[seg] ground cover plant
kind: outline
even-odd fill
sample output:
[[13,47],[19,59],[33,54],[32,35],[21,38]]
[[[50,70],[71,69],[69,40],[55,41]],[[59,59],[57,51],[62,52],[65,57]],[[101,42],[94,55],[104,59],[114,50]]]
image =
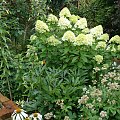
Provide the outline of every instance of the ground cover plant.
[[[116,35],[110,39],[108,34],[103,32],[102,24],[92,28],[88,28],[87,22],[86,18],[81,18],[80,16],[72,14],[67,7],[62,9],[57,17],[51,13],[44,21],[40,20],[40,19],[36,21],[34,29],[35,29],[35,33],[30,37],[30,42],[25,53],[13,56],[12,57],[13,53],[6,52],[2,52],[3,50],[9,51],[8,47],[4,47],[6,35],[1,32],[1,40],[4,42],[1,42],[1,65],[1,79],[3,80],[7,79],[9,84],[9,89],[11,97],[22,109],[15,110],[12,116],[13,120],[19,119],[24,120],[33,119],[62,120],[107,120],[114,119],[119,120],[120,112],[120,104],[119,100],[120,96],[119,94],[120,90],[120,69],[116,61],[119,61],[120,55],[120,36]],[[28,114],[35,112],[29,119],[28,116],[23,109],[25,109]],[[5,59],[5,53],[9,53]]]

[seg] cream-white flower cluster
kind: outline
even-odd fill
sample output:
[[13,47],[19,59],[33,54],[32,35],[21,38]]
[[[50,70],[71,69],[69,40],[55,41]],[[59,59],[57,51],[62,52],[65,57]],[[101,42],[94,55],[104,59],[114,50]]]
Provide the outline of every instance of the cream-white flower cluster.
[[77,21],[74,26],[76,28],[83,29],[87,27],[87,22],[86,18],[79,18],[81,19]]
[[96,39],[101,40],[108,42],[107,41],[109,40],[109,36],[106,32],[105,34],[103,34]]
[[48,16],[48,17],[47,21],[53,23],[59,22],[58,21],[58,19],[55,15],[51,14],[49,15]]
[[93,36],[90,34],[86,34],[86,35],[81,33],[81,34],[78,35],[75,40],[74,45],[79,45],[77,46],[84,45],[90,45],[91,46],[94,41]]
[[60,43],[62,42],[57,39],[56,39],[53,35],[51,36],[47,39],[47,43],[50,45],[57,46],[55,45],[62,44]]
[[71,14],[68,8],[66,7],[65,7],[60,11],[59,16],[62,17],[70,17],[71,15]]
[[90,28],[90,32],[94,37],[98,37],[99,38],[103,33],[103,27],[100,25],[99,25],[95,27],[91,29]]
[[101,48],[105,49],[106,47],[106,42],[102,41],[98,42],[98,43],[96,47],[96,49]]
[[115,43],[120,44],[120,36],[116,35],[110,39],[110,43]]
[[58,99],[56,102],[57,105],[61,107],[62,110],[64,106],[64,100],[62,100]]
[[88,101],[89,97],[87,95],[83,95],[78,101],[78,103],[79,105],[84,104]]
[[65,32],[62,38],[63,41],[75,42],[76,36],[75,38],[75,34],[71,31],[70,30],[66,32]]
[[58,23],[58,27],[59,25],[60,29],[65,29],[73,27],[72,26],[69,20],[68,19],[64,17],[60,17]]
[[48,31],[49,31],[49,29],[47,25],[47,24],[40,20],[37,20],[35,26],[35,30],[39,32],[40,33],[44,33]]
[[65,116],[64,119],[65,120],[70,120],[69,116]]
[[46,113],[44,116],[46,120],[50,120],[53,116],[54,117],[53,113],[51,111],[50,113]]

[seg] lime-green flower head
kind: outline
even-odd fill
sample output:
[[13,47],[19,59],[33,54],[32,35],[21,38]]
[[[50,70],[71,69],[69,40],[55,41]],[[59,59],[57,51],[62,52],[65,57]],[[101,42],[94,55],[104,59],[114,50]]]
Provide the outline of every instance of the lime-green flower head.
[[79,16],[71,15],[69,18],[69,19],[72,23],[76,23],[80,17]]
[[116,35],[110,39],[110,43],[115,43],[120,44],[120,36]]
[[101,48],[106,48],[106,42],[102,41],[98,42],[98,43],[96,47],[96,49]]
[[109,35],[106,33],[97,38],[99,40],[108,41],[109,39]]
[[100,25],[99,25],[95,27],[91,29],[90,28],[90,33],[95,37],[100,37],[103,33],[103,27]]
[[94,58],[99,65],[103,60],[103,56],[99,55],[96,55]]
[[33,41],[38,37],[35,35],[31,35],[30,38],[31,41]]
[[49,15],[48,16],[48,17],[47,21],[53,23],[59,22],[58,21],[58,19],[55,15],[51,14]]
[[81,19],[77,21],[74,26],[76,28],[83,29],[87,27],[87,22],[86,18],[79,18]]
[[68,8],[66,7],[62,9],[59,14],[60,17],[70,17],[71,15],[71,14]]
[[89,28],[84,28],[82,31],[82,33],[87,34],[90,32]]
[[51,45],[55,46],[59,44],[62,44],[60,43],[62,42],[57,39],[52,35],[53,36],[51,36],[47,39],[47,43]]
[[76,38],[75,43],[74,41],[74,45],[90,45],[91,46],[94,41],[93,36],[90,34],[85,34],[87,35],[83,34],[79,34]]
[[58,26],[60,26],[60,29],[64,29],[71,28],[72,27],[69,20],[67,18],[61,17],[58,22]]
[[48,31],[49,31],[47,24],[40,20],[38,20],[36,21],[35,30],[38,31],[40,33],[44,33]]
[[117,50],[120,51],[120,45],[118,45]]
[[62,38],[63,42],[64,41],[74,42],[75,40],[75,35],[72,31],[68,31],[66,32],[65,32]]

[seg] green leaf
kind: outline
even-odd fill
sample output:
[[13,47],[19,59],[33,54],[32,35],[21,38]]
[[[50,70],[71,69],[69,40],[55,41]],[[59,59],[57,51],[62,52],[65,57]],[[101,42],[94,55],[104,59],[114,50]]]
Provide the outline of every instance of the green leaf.
[[78,56],[77,56],[72,59],[72,63],[74,63],[78,58]]

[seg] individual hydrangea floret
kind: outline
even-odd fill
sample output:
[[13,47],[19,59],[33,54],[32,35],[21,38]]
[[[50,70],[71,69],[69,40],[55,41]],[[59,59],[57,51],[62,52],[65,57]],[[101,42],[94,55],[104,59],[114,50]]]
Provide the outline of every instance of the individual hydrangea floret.
[[62,44],[60,43],[62,42],[57,39],[52,35],[53,36],[51,36],[47,39],[47,43],[49,43],[51,45],[55,46],[59,44]]
[[99,40],[103,40],[107,42],[109,39],[109,35],[106,33],[97,38]]
[[103,56],[100,55],[96,55],[94,59],[95,59],[98,64],[100,64],[103,60]]
[[47,24],[40,20],[37,20],[35,27],[35,30],[39,32],[40,33],[44,33],[48,31],[49,31],[49,29],[47,25]]
[[103,34],[103,27],[100,25],[99,25],[95,27],[91,29],[90,28],[90,32],[93,36],[98,38],[99,37]]
[[76,28],[83,29],[87,27],[87,22],[86,18],[79,18],[81,19],[77,21],[74,26]]
[[19,109],[19,108],[15,110],[14,111],[11,116],[12,120],[23,120],[28,117],[28,116],[24,110],[23,109]]
[[69,18],[69,19],[72,23],[76,23],[80,17],[75,15],[71,15]]
[[66,7],[65,7],[60,11],[59,16],[62,17],[70,17],[71,15],[71,14],[68,8]]
[[64,41],[74,42],[76,37],[75,38],[75,34],[71,31],[66,31],[68,32],[65,32],[62,38],[63,42]]
[[96,49],[101,48],[105,49],[106,47],[106,42],[102,41],[98,42],[98,43],[96,47]]
[[115,43],[120,44],[120,36],[116,35],[110,39],[110,43]]
[[58,26],[60,26],[60,29],[65,29],[73,27],[72,26],[70,22],[67,18],[61,17],[58,22]]
[[111,52],[116,52],[116,49],[114,45],[113,45],[111,49]]
[[48,17],[47,21],[53,23],[59,22],[58,21],[58,19],[55,15],[51,14],[49,15],[48,16]]
[[30,115],[30,118],[33,120],[42,120],[42,115],[39,113],[34,113]]

